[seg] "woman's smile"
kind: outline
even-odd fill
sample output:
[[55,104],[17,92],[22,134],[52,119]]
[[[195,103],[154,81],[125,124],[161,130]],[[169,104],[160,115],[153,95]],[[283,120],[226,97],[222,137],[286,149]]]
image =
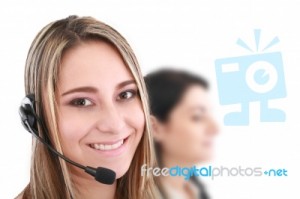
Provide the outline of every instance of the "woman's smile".
[[99,142],[87,144],[89,148],[90,149],[91,149],[98,154],[106,156],[117,156],[123,154],[127,148],[127,144],[129,139],[130,139],[131,135],[130,135],[126,137],[115,141]]

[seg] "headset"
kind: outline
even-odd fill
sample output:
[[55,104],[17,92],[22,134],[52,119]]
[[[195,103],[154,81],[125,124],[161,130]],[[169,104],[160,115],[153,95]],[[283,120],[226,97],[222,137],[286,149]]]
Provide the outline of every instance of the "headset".
[[[116,174],[114,171],[107,168],[101,167],[95,168],[88,166],[84,166],[78,163],[73,161],[62,154],[55,149],[51,146],[50,140],[47,129],[46,129],[44,124],[40,118],[38,116],[35,110],[35,95],[33,94],[29,94],[25,96],[25,97],[22,101],[19,109],[19,113],[21,118],[22,123],[26,130],[30,133],[38,140],[48,148],[53,154],[67,162],[83,170],[95,178],[95,180],[101,183],[110,185],[114,183],[115,182]],[[44,133],[44,138],[41,137],[38,130],[38,125],[40,125]]]

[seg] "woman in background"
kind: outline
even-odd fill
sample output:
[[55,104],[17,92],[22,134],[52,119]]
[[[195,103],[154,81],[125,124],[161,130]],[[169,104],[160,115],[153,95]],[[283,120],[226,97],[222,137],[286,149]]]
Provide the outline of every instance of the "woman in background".
[[[24,190],[17,198],[28,199],[126,199],[151,199],[156,198],[156,187],[152,177],[142,177],[139,170],[142,164],[154,165],[155,157],[149,130],[149,115],[146,90],[137,60],[131,48],[124,38],[113,28],[91,17],[83,17],[71,16],[67,18],[52,22],[41,30],[33,41],[27,56],[25,72],[25,87],[26,95],[33,94],[35,98],[35,109],[37,115],[48,131],[39,130],[39,135],[49,142],[53,148],[72,160],[81,164],[96,167],[100,166],[113,170],[116,174],[116,181],[111,185],[98,183],[92,176],[59,158],[33,137],[30,181]],[[38,129],[44,129],[39,124]]]
[[[190,167],[206,161],[210,159],[212,151],[212,142],[218,130],[215,122],[211,114],[211,108],[208,90],[208,83],[201,77],[187,72],[169,69],[162,69],[155,72],[148,74],[145,78],[147,88],[150,102],[152,129],[155,140],[157,156],[160,168],[165,167],[170,168],[174,166],[186,167]],[[165,198],[172,199],[207,199],[208,196],[199,179],[192,177],[191,181],[187,181],[181,176],[177,177],[167,176],[163,176],[159,178],[163,186],[160,188]]]

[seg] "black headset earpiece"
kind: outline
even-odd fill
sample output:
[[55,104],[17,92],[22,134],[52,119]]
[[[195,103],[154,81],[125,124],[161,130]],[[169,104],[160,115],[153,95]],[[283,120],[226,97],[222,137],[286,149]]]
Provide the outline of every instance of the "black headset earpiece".
[[28,121],[28,123],[33,130],[37,133],[38,132],[37,127],[37,121],[35,109],[35,96],[32,94],[30,94],[25,96],[21,103],[21,105],[19,109],[19,113],[22,121],[22,123],[26,130],[31,133],[31,132],[28,127],[25,123],[25,121]]

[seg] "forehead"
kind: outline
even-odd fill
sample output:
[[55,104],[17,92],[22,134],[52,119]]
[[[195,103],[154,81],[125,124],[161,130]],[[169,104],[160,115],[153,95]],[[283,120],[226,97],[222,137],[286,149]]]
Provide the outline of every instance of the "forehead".
[[192,85],[185,91],[179,104],[178,103],[178,108],[183,110],[190,109],[195,109],[195,110],[200,108],[201,110],[201,107],[205,109],[209,109],[210,107],[210,101],[207,89],[206,89],[199,85]]
[[121,56],[117,50],[110,44],[106,42],[102,41],[89,41],[81,44],[67,51],[62,58],[61,63],[58,82],[59,86],[64,87],[68,87],[71,83],[73,87],[80,86],[84,84],[90,85],[91,84],[98,84],[102,82],[104,84],[122,81],[132,77],[131,73],[126,66]]

